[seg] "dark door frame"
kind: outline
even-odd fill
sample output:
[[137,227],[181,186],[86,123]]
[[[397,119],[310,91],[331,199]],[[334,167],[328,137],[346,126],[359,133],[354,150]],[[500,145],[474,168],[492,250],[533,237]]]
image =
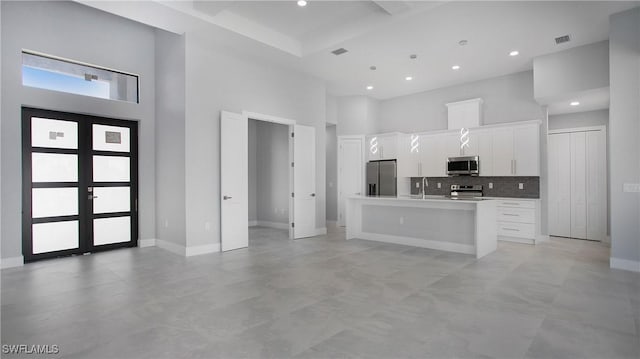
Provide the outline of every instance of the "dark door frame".
[[[25,262],[29,262],[43,259],[108,250],[126,247],[136,247],[138,238],[138,122],[87,115],[40,109],[28,107],[22,107],[22,231],[23,253]],[[66,220],[79,220],[79,248],[36,254],[33,253],[32,242],[32,223],[46,223]],[[37,117],[74,122],[78,123],[78,149],[62,149],[31,147],[31,117]],[[78,187],[78,215],[41,218],[32,219],[32,188],[73,187]],[[65,153],[78,155],[78,182],[60,182],[32,183],[32,153]],[[87,198],[92,194],[88,191],[89,187],[98,187],[121,186],[126,183],[130,186],[130,212],[125,212],[102,214],[93,214],[93,201]],[[93,218],[121,217],[129,215],[131,219],[131,240],[127,242],[93,246]],[[126,127],[130,128],[130,153],[103,151],[93,151],[92,124]],[[121,156],[130,158],[130,182],[93,182],[93,155]]]

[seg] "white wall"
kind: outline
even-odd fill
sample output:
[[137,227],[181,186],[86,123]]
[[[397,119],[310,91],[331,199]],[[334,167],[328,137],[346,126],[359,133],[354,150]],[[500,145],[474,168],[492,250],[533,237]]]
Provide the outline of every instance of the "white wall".
[[249,158],[248,163],[249,168],[248,171],[249,180],[248,187],[248,196],[249,200],[248,211],[248,219],[250,224],[257,221],[257,179],[258,175],[257,168],[257,123],[258,121],[250,119],[248,125],[248,154]]
[[573,128],[596,126],[607,126],[609,122],[609,110],[598,110],[594,111],[591,111],[558,115],[553,115],[549,116],[549,129],[551,130]]
[[338,221],[337,185],[337,138],[336,127],[338,126],[328,124],[326,128],[326,191],[327,197],[326,216],[328,221]]
[[[140,239],[155,238],[155,129],[154,30],[146,26],[70,2],[12,2],[2,1],[1,21],[2,83],[1,95],[2,107],[1,139],[2,193],[2,258],[18,257],[22,254],[21,237],[21,127],[20,122],[22,105],[61,111],[82,113],[115,118],[139,120],[139,235]],[[94,98],[25,87],[21,83],[21,49],[29,49],[140,75],[140,104],[135,104]]]
[[326,120],[327,124],[331,124],[336,125],[338,121],[338,105],[337,98],[334,96],[327,94],[326,97]]
[[610,109],[609,132],[611,157],[610,170],[611,214],[611,267],[621,267],[640,271],[640,193],[623,193],[623,183],[640,183],[640,114],[640,6],[622,13],[610,16]]
[[156,151],[156,234],[158,239],[186,246],[185,189],[184,165],[185,161],[185,57],[184,53],[185,43],[184,36],[179,36],[156,28],[155,56],[156,62],[156,141],[158,145]]
[[289,176],[290,172],[289,157],[289,127],[285,125],[256,120],[256,127],[256,209],[256,218],[259,225],[262,221],[266,222],[281,223],[286,226],[289,221]]
[[490,124],[537,119],[541,119],[545,116],[542,108],[535,100],[533,96],[533,75],[531,71],[518,73],[419,93],[411,95],[380,101],[376,132],[380,133],[398,131],[406,133],[447,129],[447,112],[446,103],[478,97],[484,99],[483,112],[483,124]]
[[209,27],[204,25],[200,28],[186,34],[187,95],[186,104],[186,130],[185,134],[186,154],[185,175],[186,179],[187,246],[216,244],[220,243],[220,110],[239,112],[244,110],[296,120],[300,124],[314,126],[316,130],[316,184],[317,188],[316,227],[325,228],[325,133],[326,89],[323,82],[318,79],[248,57],[216,44],[210,37]]
[[534,62],[534,68],[535,98],[544,103],[550,103],[582,92],[609,86],[609,44],[607,40],[595,43],[581,46],[543,56],[535,57]]
[[375,100],[364,96],[346,96],[337,98],[337,135],[348,135],[371,134],[376,132],[376,125],[375,121],[378,115],[377,112],[378,108]]

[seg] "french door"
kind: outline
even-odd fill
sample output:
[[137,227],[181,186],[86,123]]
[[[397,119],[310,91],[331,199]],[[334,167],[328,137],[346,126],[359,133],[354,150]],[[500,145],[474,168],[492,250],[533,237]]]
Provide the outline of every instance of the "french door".
[[24,107],[22,113],[23,176],[23,254],[26,261],[93,252],[137,245],[137,175],[138,171],[137,154],[137,122],[36,109]]

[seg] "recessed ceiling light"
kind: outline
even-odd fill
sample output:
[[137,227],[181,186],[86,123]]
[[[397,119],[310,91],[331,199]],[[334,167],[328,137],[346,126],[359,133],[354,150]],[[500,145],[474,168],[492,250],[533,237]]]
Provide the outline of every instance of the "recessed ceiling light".
[[459,70],[460,68],[460,66],[458,65],[453,65],[452,68],[454,70]]
[[368,90],[373,90],[374,87],[370,85],[365,88]]
[[414,78],[412,76],[408,76],[404,78],[406,79],[404,80],[410,81]]
[[298,6],[303,7],[307,5],[307,1],[303,0],[298,0],[297,3]]
[[569,104],[572,106],[576,106],[580,105],[580,102],[578,101],[573,101]]
[[515,56],[519,55],[519,51],[515,50],[514,50],[510,52],[509,55],[510,56]]

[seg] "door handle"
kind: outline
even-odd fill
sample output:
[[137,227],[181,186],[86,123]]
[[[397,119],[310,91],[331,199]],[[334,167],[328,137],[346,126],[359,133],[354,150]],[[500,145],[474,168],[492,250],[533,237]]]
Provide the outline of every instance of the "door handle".
[[89,201],[90,200],[98,198],[98,196],[94,196],[90,194],[88,196]]
[[232,198],[231,196],[225,196],[227,195],[223,196],[223,200],[233,199]]

